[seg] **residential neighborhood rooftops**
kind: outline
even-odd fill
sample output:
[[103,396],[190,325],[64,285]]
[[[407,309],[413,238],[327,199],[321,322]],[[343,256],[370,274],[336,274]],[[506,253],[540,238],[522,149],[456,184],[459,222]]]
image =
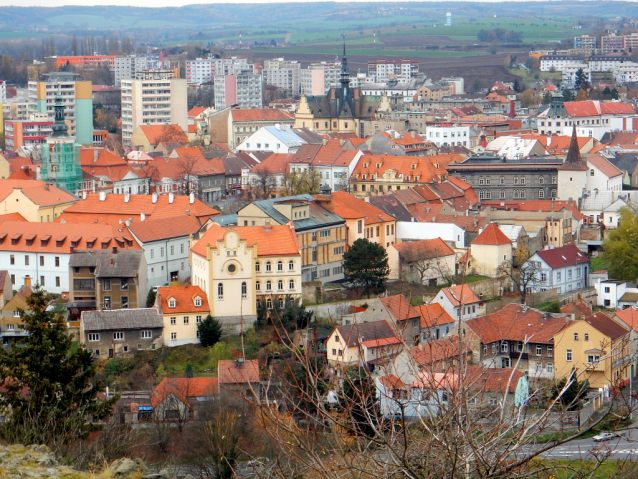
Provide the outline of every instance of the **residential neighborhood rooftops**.
[[595,155],[588,158],[587,161],[592,165],[601,171],[606,177],[612,178],[623,174],[622,170],[621,170],[609,161],[601,156],[599,155]]
[[419,311],[401,294],[389,296],[379,298],[386,310],[396,321],[404,321],[412,318],[416,318],[420,317]]
[[245,122],[268,121],[289,121],[294,120],[294,116],[290,113],[278,109],[264,108],[258,109],[234,109],[231,111],[233,122]]
[[155,409],[165,399],[172,394],[184,403],[190,406],[187,398],[198,397],[210,397],[219,395],[219,383],[218,378],[202,377],[196,378],[163,378],[159,385],[155,387],[151,395],[151,404]]
[[566,266],[585,263],[589,263],[589,258],[585,255],[574,245],[568,245],[562,247],[551,249],[538,251],[536,254],[547,264],[552,268],[558,268]]
[[6,179],[0,181],[0,201],[4,200],[15,190],[19,190],[35,204],[41,207],[62,204],[72,203],[78,201],[77,197],[67,191],[45,183],[44,181],[36,180],[14,180]]
[[623,326],[606,315],[602,312],[598,312],[590,316],[586,317],[581,320],[588,323],[597,330],[610,339],[615,340],[628,333],[629,329]]
[[426,259],[438,258],[444,256],[454,255],[455,253],[453,249],[444,241],[440,238],[433,238],[435,239],[430,239],[406,242],[393,245],[394,248],[398,251],[400,256],[406,261],[416,261]]
[[346,219],[351,219],[366,218],[365,225],[389,221],[395,221],[395,218],[389,215],[373,205],[361,200],[350,194],[344,191],[337,191],[332,194],[334,211],[339,217]]
[[454,323],[455,321],[439,303],[431,303],[428,305],[421,305],[415,307],[420,314],[420,328],[429,328],[435,326],[446,324]]
[[490,223],[470,244],[485,245],[500,245],[511,244],[512,242],[498,227],[495,223]]
[[259,381],[259,369],[258,360],[245,360],[241,358],[236,360],[222,360],[218,361],[218,376],[220,385],[225,384],[258,383]]
[[196,233],[202,226],[198,218],[194,216],[184,214],[179,216],[156,218],[152,217],[143,221],[139,221],[137,217],[131,223],[129,228],[136,238],[143,243],[185,236]]
[[472,290],[470,286],[466,285],[452,285],[452,286],[445,288],[441,290],[453,306],[460,306],[461,304],[466,305],[480,302],[480,300]]
[[[189,142],[188,138],[182,129],[179,125],[151,124],[143,124],[138,127],[144,134],[151,145],[156,145],[166,138],[164,137],[171,136],[169,141],[181,144]],[[174,127],[170,129],[170,134],[168,127]]]
[[158,288],[156,300],[156,304],[160,307],[162,312],[166,314],[173,313],[208,313],[210,309],[206,293],[198,286],[185,285],[183,286],[168,286]]
[[359,323],[350,325],[339,326],[335,328],[340,336],[345,342],[347,347],[356,347],[363,341],[387,339],[393,339],[397,336],[386,320],[381,320],[379,321],[375,321],[363,323]]

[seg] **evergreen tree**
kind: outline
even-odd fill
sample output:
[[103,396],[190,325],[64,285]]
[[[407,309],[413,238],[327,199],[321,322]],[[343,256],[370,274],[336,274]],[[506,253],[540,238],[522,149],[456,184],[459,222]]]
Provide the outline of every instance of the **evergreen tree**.
[[207,315],[207,316],[202,322],[198,324],[198,328],[200,343],[205,347],[213,346],[215,344],[221,339],[222,334],[222,330],[221,323],[217,319],[212,317],[211,315]]
[[638,278],[638,216],[634,210],[628,207],[620,209],[620,221],[617,229],[610,232],[608,237],[603,243],[603,250],[602,257],[606,262],[610,278],[635,282]]
[[585,89],[589,88],[589,83],[588,78],[583,69],[579,68],[576,73],[575,76],[575,80],[574,84],[577,90],[578,89],[582,89],[587,90]]
[[375,295],[385,291],[385,286],[389,273],[388,258],[384,247],[365,238],[361,238],[356,240],[348,251],[343,254],[343,263],[345,278],[351,284],[349,289],[361,289],[363,294],[370,298],[371,293]]
[[149,308],[153,306],[155,304],[157,293],[153,288],[151,288],[148,293],[146,303],[146,307]]
[[112,413],[112,407],[118,396],[102,402],[97,396],[101,388],[100,382],[92,382],[95,374],[95,361],[90,351],[76,345],[67,331],[66,325],[55,312],[46,310],[50,298],[38,287],[27,299],[28,311],[20,311],[20,315],[28,334],[21,343],[8,350],[0,349],[0,409],[7,412],[7,417],[0,429],[3,440],[25,444],[60,444],[86,437],[93,428],[93,423],[108,418]]

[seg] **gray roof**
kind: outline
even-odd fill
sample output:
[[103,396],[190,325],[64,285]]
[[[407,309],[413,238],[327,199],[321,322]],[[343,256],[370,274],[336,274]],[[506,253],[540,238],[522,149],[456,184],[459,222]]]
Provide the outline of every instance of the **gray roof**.
[[606,158],[608,161],[621,170],[628,171],[631,175],[635,171],[638,164],[638,154],[634,153],[619,153],[614,157]]
[[210,218],[213,222],[217,223],[222,226],[236,226],[237,224],[237,220],[238,216],[236,212],[235,214],[232,214],[216,216]]
[[300,231],[327,226],[340,224],[344,224],[346,221],[336,214],[315,203],[315,198],[309,194],[299,195],[279,198],[262,200],[253,202],[253,204],[262,210],[271,218],[279,224],[283,225],[288,223],[291,220],[274,208],[274,204],[298,200],[300,202],[307,202],[311,203],[310,210],[310,217],[294,220],[293,223],[296,231]]
[[149,328],[163,328],[163,322],[162,317],[156,308],[145,308],[141,309],[128,309],[97,311],[82,311],[82,320],[84,331],[130,330]]
[[71,256],[69,263],[69,267],[95,267],[95,276],[108,278],[111,277],[125,277],[132,278],[137,277],[144,256],[143,250],[119,250],[116,254],[111,250],[98,250],[96,251],[75,251]]

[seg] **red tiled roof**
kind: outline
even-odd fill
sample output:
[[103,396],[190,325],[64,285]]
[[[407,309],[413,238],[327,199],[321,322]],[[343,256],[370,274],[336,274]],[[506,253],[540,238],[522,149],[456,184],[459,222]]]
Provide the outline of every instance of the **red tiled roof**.
[[240,360],[218,360],[218,376],[220,385],[225,384],[259,383],[259,371],[258,360],[254,359],[255,360],[244,360],[243,362]]
[[194,107],[189,110],[187,114],[189,118],[195,118],[197,117],[208,108],[204,107]]
[[589,263],[589,259],[574,245],[568,245],[562,247],[551,249],[538,251],[536,254],[552,268],[557,268],[565,266],[585,263]]
[[485,216],[471,215],[472,216],[462,215],[439,215],[433,220],[437,223],[449,223],[454,224],[467,232],[478,232],[481,227],[483,226],[487,219]]
[[581,320],[588,323],[593,327],[604,335],[612,340],[615,340],[628,333],[630,326],[628,323],[626,328],[600,311],[594,314],[594,315],[586,317]]
[[103,148],[80,148],[80,162],[81,166],[104,166],[127,165],[127,161],[124,159],[117,156],[111,152]]
[[406,208],[410,213],[418,222],[427,223],[435,221],[437,218],[444,205],[443,204],[421,203],[406,205]]
[[12,173],[18,170],[28,166],[30,167],[33,164],[31,159],[19,156],[12,158],[6,158],[9,163],[10,172]]
[[159,385],[155,387],[151,394],[151,405],[155,408],[165,399],[172,394],[185,404],[190,405],[188,401],[188,397],[202,397],[217,396],[219,393],[218,378],[201,377],[199,378],[163,378]]
[[292,161],[294,154],[273,153],[264,160],[250,169],[250,173],[286,174],[288,171],[288,166]]
[[522,371],[508,368],[486,368],[474,366],[467,366],[466,379],[467,388],[473,391],[477,390],[495,392],[504,392],[515,393],[519,380],[524,374]]
[[574,302],[576,303],[569,304],[561,307],[561,312],[567,314],[571,314],[575,315],[575,318],[580,318],[592,315],[593,313],[591,309],[581,302]]
[[439,303],[431,303],[428,305],[421,305],[416,307],[417,311],[419,311],[421,317],[420,322],[420,328],[429,328],[435,326],[452,323],[456,322]]
[[[161,308],[164,314],[175,313],[195,313],[199,312],[203,315],[210,313],[210,309],[206,293],[198,286],[186,285],[184,286],[171,286],[158,288],[157,295],[157,303]],[[170,308],[168,302],[171,298],[175,300],[176,308]],[[201,306],[197,307],[195,304],[195,300],[198,296],[201,300]]]
[[171,217],[184,215],[188,209],[190,215],[197,217],[203,222],[211,217],[221,215],[218,211],[206,205],[196,197],[191,205],[189,196],[175,195],[171,204],[170,195],[159,195],[153,204],[153,195],[142,195],[106,194],[104,201],[100,201],[100,194],[90,192],[86,198],[77,202],[63,212],[55,222],[59,222],[64,219],[68,222],[79,223],[83,222],[91,223],[111,215],[124,221],[133,217],[138,217],[142,212],[149,218]]
[[11,175],[7,178],[10,180],[23,180],[28,181],[36,178],[34,172],[32,176],[27,173],[24,168],[21,168],[10,174]]
[[612,178],[623,174],[623,172],[610,162],[601,156],[595,155],[588,158],[586,162],[590,163],[599,170],[606,176],[609,178]]
[[28,220],[23,217],[20,213],[14,212],[16,213],[12,213],[1,215],[0,216],[0,224],[1,224],[7,221],[18,222],[27,222]]
[[231,227],[225,228],[215,223],[211,225],[208,229],[191,249],[196,254],[206,258],[207,250],[206,244],[210,244],[210,248],[216,248],[218,241],[222,241],[226,233],[232,230],[238,232],[241,240],[245,240],[250,247],[256,241],[258,256],[276,256],[299,255],[300,249],[294,229],[291,225],[274,225],[268,228],[261,226],[251,226]]
[[616,310],[615,315],[624,322],[627,326],[636,331],[638,331],[638,309],[634,309],[632,306],[623,310]]
[[395,221],[395,218],[385,213],[371,204],[359,199],[352,195],[344,191],[337,191],[332,194],[334,211],[340,217],[346,219],[352,219],[365,218],[365,225],[389,221]]
[[[442,180],[440,179],[447,174],[447,169],[449,164],[458,161],[462,161],[464,157],[458,154],[446,154],[421,157],[414,157],[383,155],[367,155],[362,157],[358,162],[353,172],[353,175],[358,175],[354,181],[376,181],[370,179],[373,174],[375,179],[387,177],[383,175],[391,174],[390,169],[395,172],[391,178],[397,182],[408,183],[429,183]],[[366,179],[361,178],[365,173]],[[416,168],[411,168],[413,164]],[[377,164],[381,165],[377,168]],[[439,165],[437,169],[435,165]]]
[[390,374],[378,378],[380,383],[385,387],[389,389],[396,390],[401,389],[407,389],[409,386],[404,383],[397,377],[394,375]]
[[458,358],[460,350],[466,355],[471,353],[471,349],[468,344],[463,343],[461,349],[459,346],[459,340],[457,335],[452,337],[423,343],[410,349],[409,353],[413,358],[418,366],[431,365],[452,358]]
[[172,238],[185,236],[196,233],[201,227],[200,221],[195,216],[185,215],[170,217],[152,218],[142,221],[138,221],[136,217],[132,222],[129,228],[134,235],[143,243]]
[[288,112],[276,109],[239,109],[231,111],[233,122],[256,121],[287,121],[294,120],[294,115]]
[[485,245],[498,245],[511,244],[512,242],[494,223],[490,223],[470,244]]
[[179,130],[179,136],[175,135],[175,137],[170,139],[172,142],[183,143],[187,143],[189,142],[188,138],[180,126],[175,124],[171,125],[166,125],[157,124],[153,125],[140,125],[139,127],[151,145],[157,145],[164,135],[166,131],[166,128],[170,126],[175,127]]
[[454,250],[444,241],[440,238],[436,238],[432,239],[406,242],[392,245],[393,248],[397,250],[400,256],[406,261],[411,262],[425,259],[438,258],[455,254]]
[[590,100],[588,101],[566,102],[563,104],[569,117],[599,116],[606,114],[614,115],[621,114],[636,114],[630,104],[619,102],[603,102],[596,100]]
[[479,303],[480,301],[476,295],[468,285],[453,285],[455,286],[448,287],[441,290],[453,306],[459,306],[461,303],[460,299],[462,299],[462,304],[466,305],[474,303]]
[[568,324],[569,316],[556,317],[527,307],[519,304],[510,304],[492,314],[478,318],[468,320],[464,323],[477,335],[483,345],[503,340],[518,341],[527,341],[533,343],[543,343],[548,344],[552,342],[552,338]]
[[16,189],[20,189],[24,195],[40,207],[71,203],[78,200],[75,196],[51,185],[47,185],[44,181],[34,180],[16,180],[4,179],[0,181],[0,202],[8,196]]
[[388,296],[383,298],[379,298],[389,314],[397,321],[401,321],[413,318],[419,318],[420,314],[403,295],[399,294],[398,295]]

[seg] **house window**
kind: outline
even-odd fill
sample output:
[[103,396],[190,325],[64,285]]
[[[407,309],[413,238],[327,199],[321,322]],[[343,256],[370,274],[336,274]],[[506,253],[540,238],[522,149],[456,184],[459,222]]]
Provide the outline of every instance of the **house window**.
[[109,296],[104,296],[104,309],[110,309],[111,307],[111,297]]
[[294,271],[294,261],[290,260],[288,264],[288,270],[290,271]]
[[546,364],[546,369],[547,373],[552,373],[553,371],[553,362],[552,364],[551,362]]
[[270,310],[273,308],[273,304],[271,299],[269,298],[266,303],[266,308]]
[[122,332],[114,332],[113,335],[113,339],[116,340],[123,340],[124,338],[124,333]]
[[255,264],[255,270],[256,272],[260,272],[260,264],[261,263],[257,262]]
[[217,290],[218,296],[218,300],[223,300],[223,283],[218,283]]
[[170,324],[172,325],[176,325],[176,317],[171,317],[170,320]]
[[508,352],[508,343],[507,341],[503,341],[501,345],[501,352]]
[[330,230],[324,230],[320,231],[320,237],[325,238],[330,236]]
[[196,298],[194,301],[195,306],[197,307],[201,307],[201,300],[200,298]]
[[283,271],[283,263],[282,261],[278,261],[277,266],[277,271]]
[[188,316],[184,316],[183,319],[183,324],[188,325],[189,323],[189,318]]
[[196,323],[199,324],[202,322],[202,317],[203,316],[199,315],[197,316],[196,317]]
[[177,333],[175,332],[171,332],[171,340],[176,340],[177,338]]
[[599,361],[599,356],[597,355],[588,355],[588,361],[586,361],[590,364],[594,363]]
[[566,350],[566,361],[572,361],[572,350],[568,350],[570,349]]
[[128,290],[128,279],[126,278],[122,278],[121,281],[121,290]]
[[129,300],[128,296],[121,296],[120,300],[121,302],[121,309],[125,309],[129,308]]
[[294,280],[291,279],[289,282],[289,288],[290,290],[294,290],[295,286]]
[[279,290],[281,290],[285,289],[283,287],[283,281],[281,280],[279,280],[277,284],[278,287],[276,288]]
[[104,279],[103,282],[103,290],[108,291],[112,288],[111,287],[110,279]]
[[579,340],[579,336],[578,333],[574,333],[573,335],[574,341],[578,341]]
[[60,277],[56,277],[55,279],[56,287],[60,287],[61,285],[61,281]]
[[271,262],[267,261],[269,262],[266,262],[266,270],[267,272],[271,271]]
[[271,291],[272,289],[272,285],[271,281],[267,281],[266,285],[266,289],[267,291]]
[[542,346],[538,345],[536,347],[536,354],[537,356],[541,356],[542,354]]
[[247,286],[246,282],[242,282],[241,287],[242,300],[243,298],[244,300],[247,296]]
[[586,332],[586,334],[584,334],[584,341],[588,341],[589,340],[589,336]]
[[511,367],[511,363],[510,358],[503,358],[502,361],[502,368],[509,368]]
[[152,334],[150,330],[144,330],[146,331],[141,331],[141,338],[144,339],[148,339],[152,338]]
[[25,263],[24,263],[25,265],[29,265],[29,256],[27,255],[25,255]]
[[99,338],[99,333],[90,333],[86,336],[88,337],[88,341],[99,341],[100,337]]
[[553,347],[549,346],[547,346],[547,356],[549,357],[553,357]]
[[260,282],[258,281],[256,281],[255,285],[255,289],[256,291],[260,291]]
[[541,282],[546,282],[547,280],[547,274],[545,273],[541,273]]
[[174,309],[176,306],[176,301],[174,299],[170,299],[172,300],[169,300],[169,308]]
[[39,257],[40,261],[40,266],[45,266],[45,260],[44,256],[41,256]]

